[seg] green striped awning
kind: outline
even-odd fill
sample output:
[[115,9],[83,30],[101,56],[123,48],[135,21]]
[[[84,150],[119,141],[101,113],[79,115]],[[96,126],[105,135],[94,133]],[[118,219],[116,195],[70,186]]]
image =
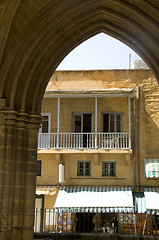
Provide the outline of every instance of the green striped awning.
[[145,174],[147,178],[159,178],[159,159],[145,159]]
[[61,187],[57,197],[56,202],[54,206],[57,212],[104,212],[102,213],[109,212],[107,213],[114,212],[133,212],[133,204],[132,193],[131,188],[125,187],[101,187],[97,186],[93,187],[85,186],[66,186]]
[[137,212],[142,213],[146,212],[151,213],[155,213],[159,214],[159,188],[155,187],[145,187],[144,190],[143,194],[136,193],[138,194],[135,195],[135,203]]
[[150,188],[145,188],[144,190],[146,205],[146,211],[153,213],[155,213],[159,214],[159,188],[155,187],[154,188],[148,187]]

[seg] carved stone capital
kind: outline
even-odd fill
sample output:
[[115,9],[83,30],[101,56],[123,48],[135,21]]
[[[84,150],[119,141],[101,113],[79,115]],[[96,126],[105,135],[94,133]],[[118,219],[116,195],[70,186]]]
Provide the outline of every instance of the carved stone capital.
[[17,128],[26,128],[26,130],[36,130],[38,131],[40,127],[42,117],[39,115],[30,115],[26,113],[19,113],[16,111],[10,110],[6,110],[4,109],[0,111],[0,114],[3,116],[2,121],[4,118],[4,125],[9,126],[15,126]]
[[6,106],[6,100],[4,99],[0,99],[0,110],[4,110]]
[[17,124],[17,128],[25,128],[27,124],[28,120],[28,114],[24,113],[19,113],[18,116],[16,126]]
[[29,130],[37,130],[38,131],[40,127],[41,122],[41,118],[42,119],[40,115],[28,115],[28,119],[27,128]]
[[6,126],[15,126],[16,124],[17,116],[17,112],[15,111],[6,111],[5,114],[5,122]]

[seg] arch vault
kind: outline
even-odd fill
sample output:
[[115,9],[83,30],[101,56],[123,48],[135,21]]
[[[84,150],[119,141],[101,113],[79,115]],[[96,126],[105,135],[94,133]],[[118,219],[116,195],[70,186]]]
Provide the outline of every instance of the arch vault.
[[0,67],[0,178],[0,239],[14,239],[18,240],[23,239],[31,240],[33,236],[34,206],[34,201],[36,174],[36,159],[37,135],[40,122],[40,114],[43,95],[48,82],[51,76],[58,65],[68,53],[81,43],[97,33],[103,32],[125,43],[135,51],[142,57],[152,70],[159,82],[159,3],[155,0],[75,0],[5,0],[0,3]]

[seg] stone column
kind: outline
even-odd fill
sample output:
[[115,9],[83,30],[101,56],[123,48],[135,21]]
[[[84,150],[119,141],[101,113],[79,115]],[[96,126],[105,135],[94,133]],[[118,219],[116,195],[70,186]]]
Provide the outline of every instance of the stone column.
[[29,240],[33,239],[33,232],[34,220],[35,202],[36,182],[36,176],[37,156],[38,135],[38,133],[40,126],[40,119],[39,117],[35,115],[36,116],[31,115],[33,116],[29,116],[29,121],[27,125],[27,149],[26,156],[25,169],[24,190],[24,201],[23,230],[23,240],[29,239]]
[[15,186],[14,193],[13,216],[12,231],[11,235],[13,239],[22,239],[23,225],[24,205],[24,196],[25,182],[24,184],[25,178],[25,164],[27,157],[27,118],[28,118],[27,114],[18,114],[17,120],[16,123],[16,151],[14,165],[15,178],[14,179],[14,188]]
[[2,104],[3,100],[1,98],[0,120],[1,118],[0,127],[0,179],[0,227],[1,225],[0,232],[0,239],[8,239],[7,235],[11,234],[11,207],[13,202],[13,198],[11,198],[12,191],[11,187],[12,173],[13,173],[12,168],[13,157],[14,153],[13,154],[14,149],[13,145],[14,129],[16,115],[12,114],[7,111],[7,114],[8,118],[6,121],[6,115],[4,110],[5,108],[5,103],[4,105]]
[[0,103],[1,108],[0,111],[0,239],[3,240],[25,240],[33,240],[34,209],[35,199],[36,177],[36,166],[37,138],[38,130],[40,126],[40,116],[31,116],[27,114],[20,114],[15,111],[11,111],[5,110],[4,104],[1,105],[2,100]]

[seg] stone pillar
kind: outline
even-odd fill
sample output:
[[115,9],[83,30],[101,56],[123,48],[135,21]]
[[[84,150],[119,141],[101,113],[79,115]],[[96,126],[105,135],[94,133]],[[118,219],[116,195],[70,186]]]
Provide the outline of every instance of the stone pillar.
[[36,166],[37,160],[36,156],[37,150],[37,138],[38,130],[40,126],[40,116],[33,116],[26,114],[20,114],[15,111],[9,111],[4,109],[6,108],[1,106],[0,113],[0,239],[3,240],[27,240],[33,240],[34,209],[35,199],[36,177]]
[[34,220],[35,202],[36,182],[36,176],[37,156],[38,135],[38,133],[40,126],[40,119],[39,117],[35,115],[36,116],[29,116],[29,121],[27,125],[27,149],[26,156],[25,169],[24,190],[24,201],[23,230],[23,240],[29,239],[29,240],[33,239],[33,232]]
[[17,239],[15,238],[18,237],[18,239],[22,239],[23,226],[24,206],[24,199],[25,179],[25,164],[27,157],[27,130],[26,132],[27,126],[27,115],[25,114],[19,114],[16,123],[16,153],[14,169],[16,175],[15,176],[14,182],[15,190],[14,197],[13,214],[13,218],[12,231],[11,235],[13,239]]

